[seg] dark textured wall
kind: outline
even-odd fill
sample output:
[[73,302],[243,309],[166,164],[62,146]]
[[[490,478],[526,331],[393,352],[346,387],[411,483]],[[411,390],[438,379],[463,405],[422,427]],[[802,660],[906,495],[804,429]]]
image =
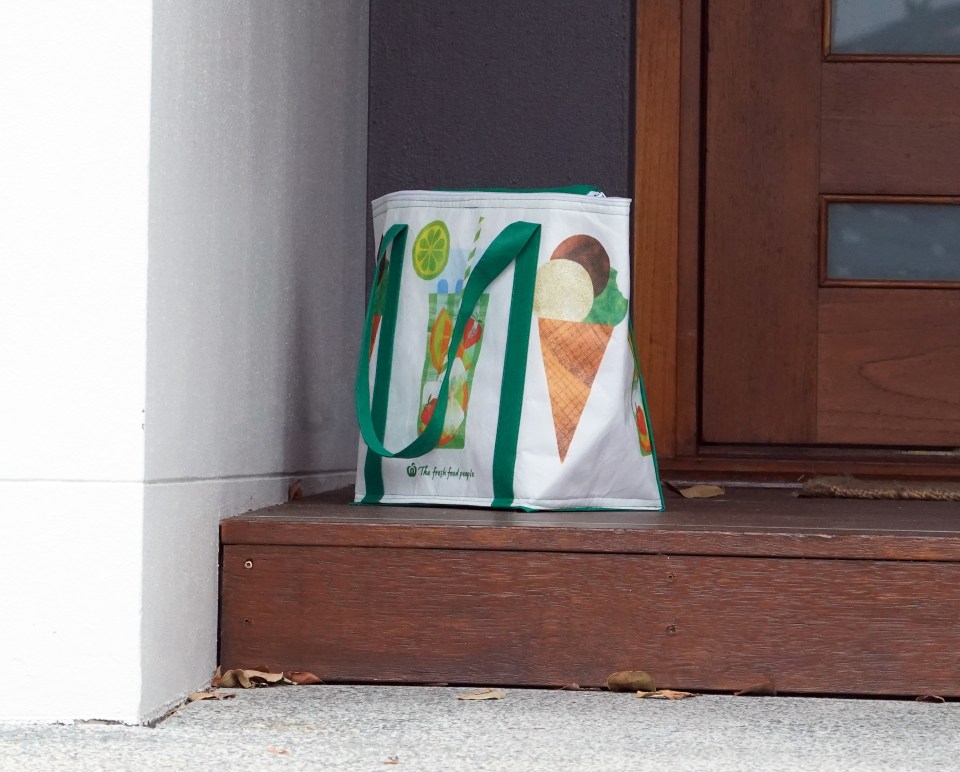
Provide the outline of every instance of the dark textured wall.
[[630,195],[632,172],[631,125],[633,0],[371,0],[368,177],[368,198],[401,189],[448,187],[547,187],[578,183],[594,183],[609,195]]

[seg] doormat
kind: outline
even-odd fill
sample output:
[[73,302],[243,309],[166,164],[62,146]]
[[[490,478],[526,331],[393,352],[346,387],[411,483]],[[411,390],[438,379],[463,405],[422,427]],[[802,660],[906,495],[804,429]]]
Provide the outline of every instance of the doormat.
[[861,480],[845,476],[815,477],[807,480],[798,495],[803,497],[845,498],[858,499],[894,500],[960,501],[960,483],[915,481],[903,482],[884,480]]

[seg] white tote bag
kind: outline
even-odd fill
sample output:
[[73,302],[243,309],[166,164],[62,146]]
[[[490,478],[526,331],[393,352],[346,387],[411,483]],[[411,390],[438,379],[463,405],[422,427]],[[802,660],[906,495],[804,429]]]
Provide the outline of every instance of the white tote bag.
[[356,490],[357,503],[461,505],[527,509],[663,509],[662,498],[644,394],[629,327],[629,199],[607,198],[584,187],[573,192],[396,192],[373,201],[374,236],[379,248],[359,360],[355,394],[361,433]]

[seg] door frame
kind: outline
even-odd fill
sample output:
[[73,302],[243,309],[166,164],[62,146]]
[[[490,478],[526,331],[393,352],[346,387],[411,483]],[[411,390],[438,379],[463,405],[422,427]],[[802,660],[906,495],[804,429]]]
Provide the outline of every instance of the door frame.
[[703,170],[705,43],[705,0],[636,0],[636,22],[634,123],[633,314],[637,348],[644,376],[661,469],[675,476],[714,476],[792,478],[814,474],[850,474],[899,477],[960,478],[960,452],[861,448],[706,444],[700,436],[701,385]]

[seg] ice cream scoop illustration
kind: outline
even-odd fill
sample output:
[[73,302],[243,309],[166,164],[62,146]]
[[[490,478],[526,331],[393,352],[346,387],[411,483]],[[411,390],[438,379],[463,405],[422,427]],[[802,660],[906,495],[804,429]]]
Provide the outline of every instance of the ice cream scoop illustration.
[[614,328],[627,314],[628,302],[617,287],[617,271],[611,267],[607,252],[597,239],[587,235],[574,235],[561,242],[553,252],[550,260],[538,268],[533,310],[537,314],[541,346],[560,460],[565,460]]

